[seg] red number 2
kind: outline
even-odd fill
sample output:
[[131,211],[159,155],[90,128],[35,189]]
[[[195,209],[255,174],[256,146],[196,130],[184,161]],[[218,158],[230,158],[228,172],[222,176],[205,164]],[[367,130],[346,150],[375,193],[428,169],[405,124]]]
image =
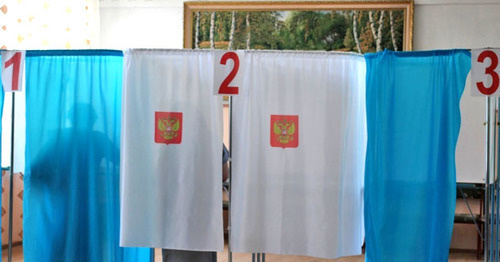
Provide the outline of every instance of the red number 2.
[[498,57],[494,52],[490,50],[486,50],[481,53],[478,58],[478,62],[483,63],[486,58],[490,58],[491,62],[490,66],[485,69],[485,74],[489,74],[492,78],[492,83],[490,87],[485,87],[485,85],[481,82],[477,82],[476,85],[480,92],[486,95],[490,95],[496,92],[499,86],[499,75],[494,71],[498,65]]
[[224,80],[221,85],[218,92],[220,94],[238,94],[239,90],[239,88],[234,86],[228,86],[235,77],[238,71],[239,67],[239,60],[238,55],[234,52],[228,52],[223,55],[221,59],[220,64],[225,65],[229,59],[233,60],[234,64],[234,66],[232,70],[229,74]]
[[13,71],[12,86],[12,90],[15,91],[19,90],[19,76],[20,70],[21,54],[20,52],[16,52],[14,56],[10,57],[12,58],[8,60],[5,62],[5,68],[10,67],[8,66],[13,65]]

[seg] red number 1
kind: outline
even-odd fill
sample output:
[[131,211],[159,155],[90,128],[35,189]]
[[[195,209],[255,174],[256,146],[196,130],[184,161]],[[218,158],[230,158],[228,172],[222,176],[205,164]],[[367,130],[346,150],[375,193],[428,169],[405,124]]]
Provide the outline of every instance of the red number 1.
[[485,74],[489,74],[492,78],[492,83],[490,87],[485,87],[485,85],[481,82],[477,82],[476,85],[480,92],[486,95],[490,95],[496,92],[499,86],[499,76],[495,71],[495,70],[498,65],[498,57],[494,52],[490,50],[486,50],[481,53],[478,58],[478,62],[483,63],[486,58],[490,58],[491,62],[490,66],[485,69]]
[[13,65],[13,71],[12,86],[12,90],[15,91],[19,90],[19,76],[20,70],[21,54],[20,52],[16,52],[14,56],[12,56],[9,60],[5,62],[5,68],[10,67],[8,66]]
[[239,67],[239,60],[238,55],[234,52],[228,52],[223,55],[219,64],[226,65],[228,59],[229,59],[233,60],[234,64],[234,66],[232,70],[229,74],[224,80],[221,85],[218,92],[220,94],[238,94],[239,90],[239,88],[234,86],[228,86],[235,77],[238,71]]

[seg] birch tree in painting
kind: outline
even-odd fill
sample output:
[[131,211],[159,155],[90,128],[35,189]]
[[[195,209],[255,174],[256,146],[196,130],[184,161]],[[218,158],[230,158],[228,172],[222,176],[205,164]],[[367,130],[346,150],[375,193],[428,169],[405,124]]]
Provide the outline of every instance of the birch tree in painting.
[[379,25],[378,29],[377,36],[375,39],[376,41],[376,45],[377,51],[383,51],[382,44],[382,30],[384,19],[385,11],[381,11],[379,21]]
[[195,49],[199,49],[199,42],[200,20],[200,11],[196,12],[196,16],[195,31],[195,35],[194,39]]
[[390,28],[391,38],[394,50],[394,51],[398,51],[398,47],[397,47],[395,35],[394,28],[394,24],[393,11],[391,11],[389,12],[390,20]]
[[250,49],[251,42],[251,38],[250,21],[250,13],[247,13],[246,18],[246,27],[247,31],[246,44],[246,48],[247,50]]
[[363,53],[363,52],[360,46],[360,42],[358,36],[358,15],[359,11],[353,11],[353,30],[352,30],[354,38],[356,45],[356,47],[359,53]]
[[369,11],[368,15],[369,17],[369,22],[372,34],[376,44],[376,51],[382,51],[382,33],[385,11],[381,11],[380,14],[379,20],[378,29],[376,29],[376,24],[373,11]]
[[236,18],[236,13],[234,10],[231,15],[231,26],[229,40],[228,48],[229,50],[234,49],[234,41]]
[[212,12],[210,22],[210,49],[214,49],[215,47],[214,34],[215,28],[215,24],[216,12]]

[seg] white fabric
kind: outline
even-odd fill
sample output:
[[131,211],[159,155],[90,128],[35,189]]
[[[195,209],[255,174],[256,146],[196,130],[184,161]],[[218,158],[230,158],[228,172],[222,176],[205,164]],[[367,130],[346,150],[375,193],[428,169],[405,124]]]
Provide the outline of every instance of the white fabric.
[[[248,95],[235,96],[233,109],[232,168],[233,173],[231,214],[232,218],[231,245],[233,252],[258,252],[333,258],[341,256],[360,254],[364,236],[363,225],[363,178],[366,141],[365,106],[365,63],[363,57],[351,54],[279,52],[247,52],[245,60],[245,76],[244,87]],[[299,121],[298,129],[299,143],[297,148],[270,147],[271,131],[270,115],[298,115]]]
[[[223,247],[222,202],[222,97],[212,95],[213,87],[213,53],[200,51],[179,51],[129,50],[124,54],[124,81],[121,158],[121,223],[120,246],[138,246],[201,251],[221,251]],[[155,143],[155,111],[183,112],[182,129],[182,140],[180,144],[169,144]]]

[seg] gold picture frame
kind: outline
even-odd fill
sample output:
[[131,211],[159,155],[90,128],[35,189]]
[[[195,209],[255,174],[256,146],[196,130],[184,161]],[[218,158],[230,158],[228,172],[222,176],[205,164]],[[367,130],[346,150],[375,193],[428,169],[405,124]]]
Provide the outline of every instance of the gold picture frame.
[[[184,48],[254,49],[297,50],[321,50],[350,51],[362,53],[380,51],[386,49],[401,51],[412,51],[413,7],[413,0],[402,0],[396,1],[386,0],[384,1],[241,1],[226,2],[192,1],[184,3]],[[254,43],[249,41],[254,33]]]

